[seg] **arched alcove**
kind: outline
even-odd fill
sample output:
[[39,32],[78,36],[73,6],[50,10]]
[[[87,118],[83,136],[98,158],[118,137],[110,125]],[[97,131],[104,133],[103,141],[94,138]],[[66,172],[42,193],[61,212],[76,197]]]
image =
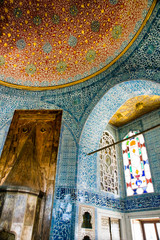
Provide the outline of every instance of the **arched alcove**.
[[92,229],[91,218],[91,214],[89,212],[85,212],[83,215],[83,220],[81,228],[82,227],[83,228],[87,228]]
[[84,236],[83,240],[90,240],[90,237],[86,235],[87,236]]
[[160,85],[156,83],[151,81],[141,80],[134,80],[132,81],[124,82],[116,85],[112,88],[102,97],[98,103],[94,108],[90,114],[83,128],[80,140],[79,150],[78,171],[78,182],[77,184],[79,189],[87,189],[91,191],[99,191],[97,183],[97,153],[89,156],[86,154],[99,148],[99,141],[106,126],[110,119],[117,110],[123,104],[129,99],[136,96],[143,95],[160,95]]

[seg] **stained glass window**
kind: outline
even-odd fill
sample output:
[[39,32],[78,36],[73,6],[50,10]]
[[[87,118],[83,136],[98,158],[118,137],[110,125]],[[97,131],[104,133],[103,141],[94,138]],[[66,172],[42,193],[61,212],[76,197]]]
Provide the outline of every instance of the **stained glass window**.
[[[107,192],[112,192],[110,193],[118,194],[118,173],[117,166],[116,151],[115,146],[112,146],[100,152],[100,177],[101,189]],[[110,144],[114,143],[114,139],[113,138],[109,132],[105,131],[104,133],[103,131],[103,135],[100,141],[100,148]]]
[[[144,138],[142,134],[127,140],[122,143],[123,157],[124,166],[125,174],[126,186],[127,192],[127,196],[135,195],[139,194],[148,193],[154,192],[153,187],[151,175],[148,158],[145,142]],[[124,138],[127,138],[134,135],[138,133],[139,132],[133,131],[132,131],[128,133],[128,135]]]

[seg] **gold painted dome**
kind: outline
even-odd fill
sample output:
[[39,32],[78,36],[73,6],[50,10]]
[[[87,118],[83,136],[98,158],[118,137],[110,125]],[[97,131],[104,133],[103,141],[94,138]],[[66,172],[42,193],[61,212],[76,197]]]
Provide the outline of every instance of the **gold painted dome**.
[[0,77],[1,83],[14,84],[21,86],[40,87],[48,87],[53,86],[58,87],[70,85],[86,80],[104,70],[114,62],[123,52],[127,45],[132,41],[150,9],[153,8],[153,3],[151,7],[151,1],[145,0],[85,0],[80,1],[76,0],[29,0],[0,0]]

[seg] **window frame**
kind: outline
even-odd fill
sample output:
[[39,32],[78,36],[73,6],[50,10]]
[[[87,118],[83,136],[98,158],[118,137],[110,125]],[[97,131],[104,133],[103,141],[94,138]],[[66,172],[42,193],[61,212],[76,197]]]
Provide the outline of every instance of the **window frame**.
[[[114,152],[115,156],[114,160],[112,162],[112,154],[110,155],[111,157],[111,164],[110,163],[109,168],[111,165],[114,166],[114,168],[111,174],[110,175],[110,182],[112,178],[114,181],[113,180],[114,187],[107,185],[107,183],[104,187],[104,180],[102,182],[102,178],[104,179],[105,175],[107,175],[107,171],[104,172],[104,164],[105,166],[103,155],[104,157],[104,151],[106,151],[106,149],[103,150],[99,152],[98,158],[99,170],[99,182],[100,190],[106,193],[113,194],[117,196],[120,194],[119,183],[119,173],[117,157],[117,151],[116,146],[109,147],[107,151],[114,148]],[[104,130],[99,144],[100,148],[107,145],[107,143],[104,143],[102,141],[104,134],[108,134],[108,138],[110,138],[111,139],[105,141],[108,141],[108,145],[109,144],[115,143],[115,140],[113,136],[108,130]],[[106,190],[106,188],[110,188],[112,190],[110,191]],[[116,178],[114,175],[114,173],[112,173],[116,171]],[[101,172],[103,172],[103,176],[101,176]],[[114,192],[112,191],[113,189],[111,188],[114,188]],[[116,179],[116,181],[115,182],[115,177]],[[112,183],[111,181],[110,185]],[[103,168],[102,166],[103,163]],[[102,186],[103,183],[103,188]],[[116,166],[116,169],[115,168]],[[108,181],[108,178],[107,179]]]

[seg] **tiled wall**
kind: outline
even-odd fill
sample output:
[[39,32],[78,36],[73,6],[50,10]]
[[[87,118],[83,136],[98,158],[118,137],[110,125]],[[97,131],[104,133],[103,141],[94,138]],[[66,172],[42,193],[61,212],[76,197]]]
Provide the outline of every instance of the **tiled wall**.
[[[147,149],[148,156],[150,165],[152,179],[154,187],[154,191],[156,194],[160,194],[160,173],[159,175],[160,169],[160,128],[156,128],[146,133],[144,133],[145,142]],[[129,131],[137,131],[139,130],[140,132],[150,128],[159,124],[160,124],[160,109],[149,114],[147,114],[140,118],[124,126],[119,128],[119,138],[122,139],[126,136]],[[122,154],[121,156],[121,161],[122,159]]]
[[[160,13],[159,2],[152,15],[138,38],[125,54],[114,64],[104,72],[92,79],[83,83],[67,88],[54,91],[31,92],[13,89],[1,86],[0,91],[0,151],[2,151],[5,138],[15,109],[63,109],[63,118],[57,170],[56,184],[55,189],[52,225],[50,235],[50,239],[56,240],[60,239],[67,240],[74,240],[74,229],[78,219],[78,203],[80,203],[117,211],[126,211],[146,209],[159,208],[160,202],[160,197],[158,169],[158,158],[159,154],[158,149],[153,146],[150,153],[152,153],[152,161],[155,165],[151,169],[155,174],[157,183],[155,184],[156,194],[135,197],[128,202],[128,199],[118,199],[113,196],[99,192],[97,177],[97,154],[89,157],[85,154],[99,147],[99,141],[108,122],[117,109],[127,100],[132,97],[139,95],[160,95],[159,78],[160,80],[159,64],[159,44],[160,40],[159,29]],[[146,49],[149,49],[150,44],[154,45],[153,52],[147,53]],[[123,188],[121,188],[121,195],[123,198]],[[152,80],[150,81],[143,81],[142,79]],[[150,138],[149,134],[146,138]],[[154,137],[152,141],[154,144]]]
[[[140,95],[144,95],[148,94],[148,89],[151,95],[160,95],[160,85],[157,84],[153,87],[152,83],[145,81],[146,82],[140,81],[131,81],[124,84],[117,85],[108,91],[100,100],[91,113],[88,118],[84,126],[81,136],[79,148],[78,171],[78,181],[77,185],[78,189],[88,190],[93,192],[100,193],[99,188],[97,182],[97,164],[98,154],[96,153],[92,155],[88,156],[87,153],[88,153],[99,148],[99,142],[103,132],[108,122],[112,116],[123,103],[129,99],[135,96]],[[121,168],[124,165],[120,164]]]
[[6,137],[10,126],[11,121],[10,120],[8,121],[1,126],[0,129],[0,155],[1,153],[2,152]]
[[[159,207],[159,194],[154,197],[152,195],[138,198],[137,201],[133,200],[126,205],[126,201],[104,193],[101,193],[98,188],[97,177],[97,162],[98,158],[97,154],[87,157],[85,154],[99,147],[99,141],[106,126],[108,121],[119,107],[128,99],[135,96],[144,94],[159,95],[160,92],[159,85],[153,82],[137,80],[122,83],[109,90],[101,99],[89,116],[85,125],[83,126],[84,116],[78,121],[68,112],[64,109],[63,116],[62,127],[58,160],[56,182],[55,197],[51,233],[52,239],[74,239],[74,228],[78,220],[76,214],[77,202],[115,211],[123,211],[129,209],[138,210],[151,208],[155,209]],[[4,102],[3,108],[1,112],[1,128],[0,132],[1,150],[10,124],[14,109],[58,109],[61,107],[57,107],[55,102],[53,104],[46,102],[47,94],[44,102],[40,101],[42,93],[37,94],[21,92],[14,90],[10,90],[18,95],[9,97],[10,101],[7,100],[9,96],[3,91],[7,88],[2,88],[1,93],[2,103]],[[8,106],[4,103],[8,101],[12,105],[12,110],[7,110]],[[77,157],[78,146],[80,146],[79,153],[79,160]],[[76,168],[78,164],[78,174],[76,174]],[[146,206],[141,203],[146,201]],[[81,132],[81,137],[78,145],[79,138]],[[78,176],[78,185],[76,182]],[[52,98],[50,94],[48,98]],[[121,193],[123,193],[123,189],[121,189]],[[74,110],[71,108],[70,112]],[[76,109],[74,113],[76,116]]]
[[[69,240],[74,239],[74,235],[75,217],[75,213],[76,211],[75,204],[71,199],[71,194],[70,194],[67,192],[65,192],[65,194],[59,198],[55,197],[54,205],[53,207],[53,211],[52,215],[53,215],[51,224],[50,239],[51,240],[58,240],[62,239]],[[57,196],[57,192],[55,192],[56,197]]]
[[63,125],[61,131],[61,139],[59,147],[59,151],[58,162],[56,178],[58,187],[59,186],[66,187],[66,186],[70,187],[74,187],[76,186],[77,174],[76,167],[77,169],[76,157],[77,159],[77,146],[73,136],[71,132],[67,127],[68,126]]
[[[124,99],[126,100],[130,98],[137,95],[143,95],[147,94],[149,89],[150,95],[154,94],[159,95],[160,93],[159,85],[154,89],[149,86],[149,82],[142,83],[142,86],[140,82],[128,82],[127,85],[121,84],[116,86],[112,89],[107,92],[95,107],[92,112],[89,116],[83,130],[80,141],[78,168],[78,186],[77,184],[79,190],[75,193],[81,203],[103,208],[110,209],[113,211],[117,211],[126,212],[158,209],[160,206],[160,193],[156,190],[155,194],[147,194],[143,196],[140,196],[125,198],[125,188],[123,168],[123,164],[121,152],[119,147],[118,153],[119,155],[118,160],[119,166],[121,193],[121,198],[116,199],[116,197],[112,195],[103,193],[100,190],[98,186],[97,179],[98,174],[97,170],[97,166],[98,154],[95,154],[88,156],[85,154],[93,150],[98,149],[99,145],[99,141],[102,135],[102,133],[110,118],[123,103]],[[133,126],[137,129],[134,130],[143,130],[159,123],[160,122],[159,115],[159,111],[147,115],[142,118],[135,121],[128,127],[123,127],[123,136],[119,133],[119,139],[123,138]],[[159,140],[159,136],[157,139],[158,132],[156,130],[151,133],[150,132],[146,134],[146,139],[149,135],[151,139],[147,139],[146,144],[148,147],[147,141],[152,143],[152,149],[156,140]],[[159,155],[154,153],[155,147],[153,151],[151,149],[152,158],[153,162],[157,159],[156,165],[159,164]],[[109,126],[107,128],[115,137],[117,131]],[[155,173],[160,170],[155,168]],[[126,85],[128,88],[129,94],[127,93]],[[157,147],[157,154],[159,150]],[[152,166],[151,169],[152,172]]]

